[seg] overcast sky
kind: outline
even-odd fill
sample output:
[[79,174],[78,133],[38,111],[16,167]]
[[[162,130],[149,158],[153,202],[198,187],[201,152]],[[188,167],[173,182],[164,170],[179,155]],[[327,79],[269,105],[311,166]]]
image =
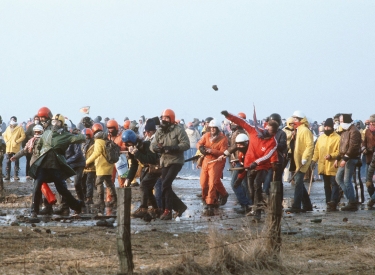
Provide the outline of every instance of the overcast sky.
[[[374,94],[375,76],[375,1],[219,1],[154,1],[77,1],[31,1],[1,0],[0,6],[0,113],[6,122],[14,114],[22,121],[34,115],[40,107],[47,106],[55,113],[61,113],[77,122],[84,115],[79,112],[80,106],[91,105],[90,115],[114,118],[122,123],[125,117],[138,120],[141,115],[148,117],[160,115],[163,109],[170,108],[174,110],[177,118],[184,118],[187,123],[195,117],[203,119],[209,115],[222,119],[221,110],[227,110],[234,113],[245,112],[251,118],[254,103],[257,109],[258,118],[263,118],[276,111],[287,119],[296,110],[302,110],[310,119],[321,121],[339,112],[353,112],[353,119],[366,119],[375,112],[372,99]],[[213,83],[219,87],[218,92],[212,89]]]

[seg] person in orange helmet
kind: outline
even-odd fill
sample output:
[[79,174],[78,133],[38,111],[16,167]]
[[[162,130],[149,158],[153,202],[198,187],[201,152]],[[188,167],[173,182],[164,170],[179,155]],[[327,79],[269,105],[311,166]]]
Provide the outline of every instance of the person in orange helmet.
[[[197,143],[197,147],[204,156],[205,154],[201,168],[200,181],[202,192],[202,199],[206,204],[207,206],[204,212],[205,215],[210,216],[214,216],[214,207],[220,204],[223,205],[225,204],[229,195],[222,183],[220,179],[223,173],[225,162],[223,161],[209,162],[215,160],[225,153],[228,147],[228,139],[221,131],[221,123],[216,119],[212,119],[208,125],[208,130]],[[221,195],[221,202],[219,202],[218,193]]]

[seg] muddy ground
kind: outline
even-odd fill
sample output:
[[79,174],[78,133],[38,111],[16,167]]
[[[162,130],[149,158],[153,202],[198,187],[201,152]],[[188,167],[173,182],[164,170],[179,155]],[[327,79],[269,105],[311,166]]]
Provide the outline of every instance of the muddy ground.
[[[230,187],[229,177],[225,177],[223,181],[230,195],[227,204],[219,209],[214,217],[203,217],[201,200],[196,195],[200,192],[198,174],[192,173],[188,176],[184,175],[174,183],[176,193],[189,207],[179,221],[163,221],[157,220],[147,223],[138,219],[132,219],[131,232],[131,239],[134,258],[135,273],[142,274],[375,274],[373,245],[375,237],[374,230],[374,212],[368,209],[364,203],[358,212],[326,212],[323,187],[323,183],[319,181],[313,183],[311,197],[314,207],[314,212],[299,214],[284,214],[282,222],[282,244],[279,258],[269,257],[264,252],[267,242],[267,225],[263,216],[261,223],[254,223],[251,218],[237,214],[234,210],[237,206],[235,197]],[[19,182],[13,181],[5,184],[5,190],[0,197],[0,245],[1,249],[0,274],[116,274],[119,270],[116,241],[116,221],[113,227],[101,227],[96,225],[99,218],[84,220],[72,220],[68,219],[53,221],[46,219],[34,224],[24,222],[18,217],[28,213],[31,200],[32,183],[22,177]],[[285,195],[284,206],[288,205],[293,194],[293,186],[287,183],[285,187]],[[132,188],[132,209],[138,208],[139,188]],[[321,219],[320,223],[311,222]]]

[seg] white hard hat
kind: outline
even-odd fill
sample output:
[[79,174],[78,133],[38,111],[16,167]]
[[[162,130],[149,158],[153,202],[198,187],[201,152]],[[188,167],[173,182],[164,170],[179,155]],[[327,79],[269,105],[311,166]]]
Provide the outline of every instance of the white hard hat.
[[292,117],[305,118],[305,114],[301,111],[297,110],[293,113]]
[[211,120],[208,125],[210,127],[218,127],[216,128],[221,129],[221,125],[220,121],[214,118],[214,119]]
[[249,141],[249,139],[247,135],[243,133],[241,133],[237,135],[235,141],[236,143],[240,143],[244,142]]
[[35,125],[33,128],[34,133],[36,131],[44,132],[44,130],[42,126],[38,124],[39,125]]

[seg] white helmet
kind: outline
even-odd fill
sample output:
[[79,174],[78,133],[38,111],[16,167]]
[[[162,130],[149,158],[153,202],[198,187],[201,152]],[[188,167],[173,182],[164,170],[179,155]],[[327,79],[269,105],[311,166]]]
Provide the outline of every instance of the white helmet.
[[294,112],[292,116],[293,117],[301,118],[305,118],[305,114],[301,111],[298,110]]
[[218,120],[214,118],[214,119],[211,120],[208,125],[210,127],[218,127],[216,128],[221,129],[221,124]]
[[40,125],[38,124],[34,126],[33,129],[34,133],[36,131],[39,131],[43,133],[44,131],[43,127]]
[[235,141],[236,143],[240,143],[244,142],[249,141],[249,139],[247,135],[243,133],[241,133],[237,135]]

